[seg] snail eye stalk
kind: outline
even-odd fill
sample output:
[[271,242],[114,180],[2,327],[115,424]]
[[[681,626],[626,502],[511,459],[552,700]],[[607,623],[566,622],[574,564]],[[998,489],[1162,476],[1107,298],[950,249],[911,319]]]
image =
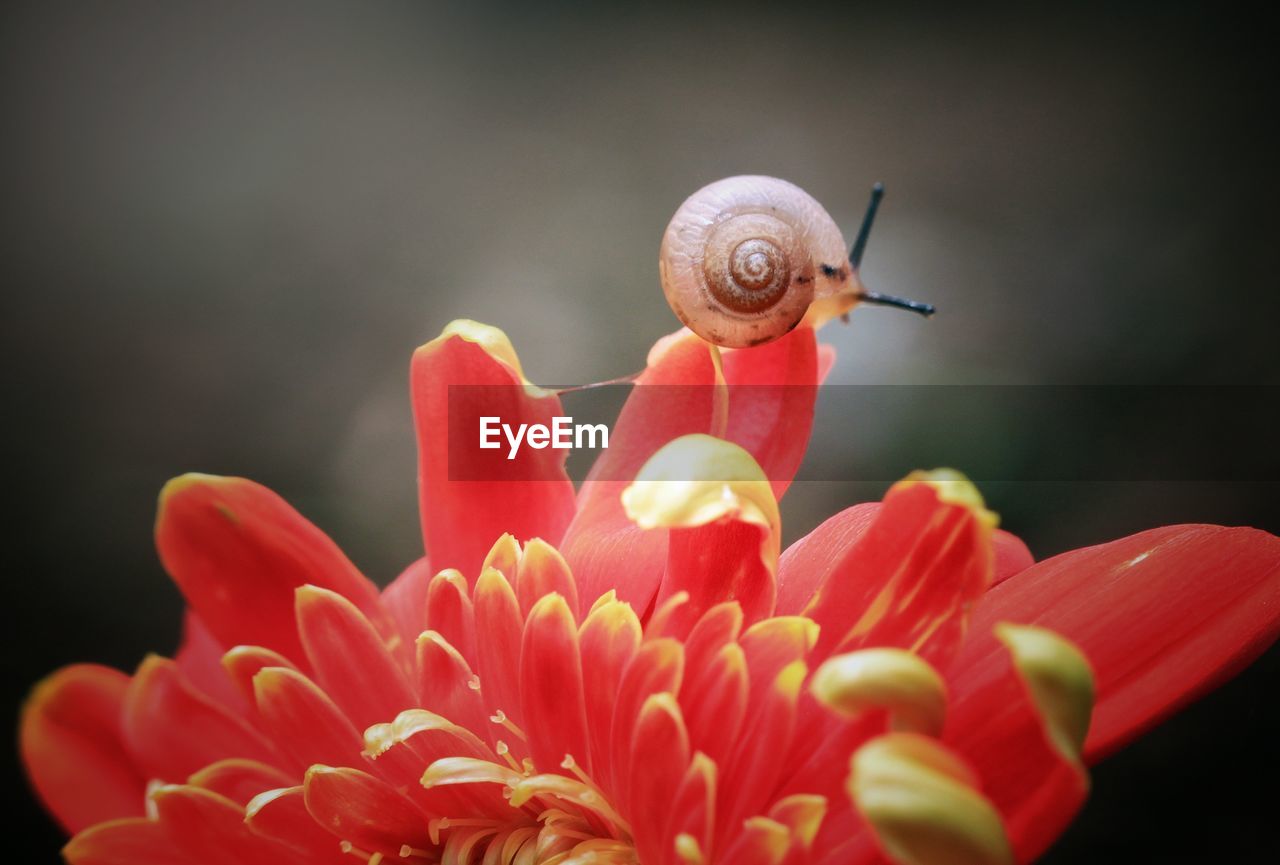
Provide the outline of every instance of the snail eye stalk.
[[[869,202],[862,222],[849,256],[850,263],[855,272],[859,269],[877,212],[885,191],[882,183],[878,182],[873,185]],[[879,305],[891,306],[917,313],[925,317],[933,316],[937,309],[931,304],[865,290],[858,294],[859,299],[863,302]]]
[[869,202],[865,215],[849,256],[849,260],[854,270],[858,269],[864,254],[869,235],[885,190],[883,183],[878,182],[873,185]]

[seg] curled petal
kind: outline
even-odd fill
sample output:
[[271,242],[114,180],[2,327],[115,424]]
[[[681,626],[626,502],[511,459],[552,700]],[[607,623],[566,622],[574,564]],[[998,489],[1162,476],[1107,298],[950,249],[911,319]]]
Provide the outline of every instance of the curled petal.
[[897,649],[865,649],[830,658],[819,667],[810,683],[810,689],[818,700],[838,713],[850,717],[872,709],[885,709],[891,713],[896,729],[933,735],[941,733],[946,707],[946,690],[942,677],[925,661],[912,653]]
[[660,447],[685,434],[723,432],[728,402],[718,350],[686,330],[660,340],[650,352],[646,371],[639,377],[614,427],[609,448],[599,456],[580,492],[575,516],[559,546],[575,576],[582,599],[589,602],[610,589],[617,589],[617,597],[639,610],[648,610],[662,578],[666,553],[666,533],[645,533],[627,518],[619,498],[628,482]]
[[1002,814],[1018,862],[1029,862],[1044,852],[1075,816],[1087,796],[1089,780],[1079,756],[1088,731],[1093,699],[1093,680],[1090,666],[1078,649],[1063,638],[1042,628],[1002,624],[994,629],[1001,651],[980,671],[963,670],[960,674],[964,697],[958,700],[948,724],[946,741],[971,760],[981,773],[985,792]]
[[[436,568],[455,568],[466,574],[478,574],[487,551],[504,531],[523,539],[543,537],[557,543],[574,512],[574,490],[564,470],[565,450],[525,448],[509,463],[504,453],[450,445],[475,442],[480,416],[498,416],[505,424],[538,423],[550,426],[553,417],[564,414],[556,394],[538,389],[527,383],[511,343],[501,330],[472,321],[461,320],[450,323],[439,337],[416,350],[411,363],[411,393],[418,441],[420,509],[425,546]],[[496,455],[498,463],[476,462]]]
[[953,754],[936,741],[914,734],[898,733],[877,737],[859,749],[853,757],[847,792],[871,828],[886,856],[901,865],[1010,865],[1014,860],[997,811],[975,788],[975,775]]
[[671,529],[666,569],[657,598],[659,603],[682,592],[689,592],[689,601],[676,615],[684,622],[673,626],[676,634],[686,633],[706,610],[724,601],[737,601],[748,623],[772,614],[776,593],[774,576],[779,553],[780,516],[769,481],[751,455],[737,445],[705,435],[689,435],[676,440],[659,450],[642,468],[635,481],[623,492],[622,500],[628,516],[644,529]]
[[[123,740],[122,713],[130,678],[120,672],[103,666],[82,664],[62,668],[39,683],[21,709],[20,734],[21,757],[31,781],[47,808],[68,831],[75,832],[103,821],[142,816],[146,777],[135,764]],[[122,849],[133,843],[129,822],[94,837],[93,843],[76,847],[85,858],[90,850]],[[84,862],[109,860],[82,858]]]

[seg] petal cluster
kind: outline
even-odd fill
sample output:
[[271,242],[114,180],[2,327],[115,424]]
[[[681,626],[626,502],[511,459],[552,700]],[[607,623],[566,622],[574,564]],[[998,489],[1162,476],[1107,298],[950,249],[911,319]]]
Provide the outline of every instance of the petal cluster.
[[443,433],[457,418],[488,414],[539,423],[561,411],[556,394],[529,386],[505,334],[473,322],[457,322],[414,355],[411,372],[426,555],[380,593],[321,531],[270,491],[246,479],[185,475],[164,488],[155,531],[161,559],[189,604],[184,643],[174,660],[148,657],[132,676],[90,664],[64,668],[39,685],[23,711],[21,751],[36,791],[73,836],[63,855],[81,865],[208,863],[763,863],[998,863],[1031,861],[1063,830],[1088,793],[1087,766],[1221,681],[1275,640],[1280,622],[1280,539],[1248,529],[1169,527],[1035,564],[1021,541],[1000,530],[972,484],[954,472],[913,473],[878,502],[847,509],[783,552],[778,503],[805,452],[817,386],[831,359],[806,325],[768,346],[722,353],[684,331],[658,342],[614,430],[612,445],[576,493],[564,472],[562,451],[533,452],[515,480],[467,480]]

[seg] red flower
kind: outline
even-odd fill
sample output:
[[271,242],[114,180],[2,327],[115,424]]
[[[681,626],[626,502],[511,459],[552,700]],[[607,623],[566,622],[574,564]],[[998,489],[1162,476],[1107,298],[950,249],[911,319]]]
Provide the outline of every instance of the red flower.
[[[816,384],[829,363],[808,326],[764,347],[721,354],[685,332],[659,342],[593,474],[576,495],[563,471],[563,451],[532,451],[522,481],[450,481],[446,415],[476,409],[532,423],[560,413],[556,395],[528,388],[478,389],[450,403],[448,384],[524,384],[517,358],[502,332],[461,321],[416,353],[411,370],[427,554],[380,594],[327,537],[274,494],[248,480],[184,475],[162,491],[156,533],[161,559],[189,603],[186,638],[175,660],[148,657],[133,676],[89,664],[64,668],[39,685],[23,711],[20,747],[36,791],[74,837],[63,852],[72,864],[372,862],[597,863],[982,863],[1032,860],[1061,832],[1087,793],[1086,767],[1232,674],[1274,641],[1280,621],[1280,540],[1261,531],[1200,526],[1167,527],[1034,564],[1022,542],[998,529],[972,485],[952,472],[917,473],[893,487],[882,503],[850,507],[780,555],[778,499],[804,453]],[[790,384],[726,402],[727,384]],[[663,383],[707,385],[677,390],[646,387]]]

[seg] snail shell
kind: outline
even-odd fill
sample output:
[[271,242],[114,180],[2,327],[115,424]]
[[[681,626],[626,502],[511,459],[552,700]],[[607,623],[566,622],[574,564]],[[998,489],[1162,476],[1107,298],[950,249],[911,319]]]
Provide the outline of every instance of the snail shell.
[[696,192],[681,205],[665,231],[660,252],[660,272],[664,293],[674,312],[687,327],[707,341],[725,347],[746,347],[773,341],[795,328],[809,313],[821,321],[847,311],[855,302],[861,286],[847,259],[847,247],[839,228],[821,205],[799,187],[779,179],[762,176],[740,176],[717,181]]

